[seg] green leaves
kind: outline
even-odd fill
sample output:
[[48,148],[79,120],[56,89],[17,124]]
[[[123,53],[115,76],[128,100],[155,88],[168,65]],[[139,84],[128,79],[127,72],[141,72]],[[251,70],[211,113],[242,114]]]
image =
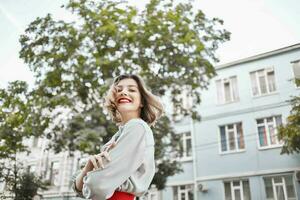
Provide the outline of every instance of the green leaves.
[[49,119],[42,117],[39,111],[38,107],[33,107],[33,96],[28,92],[28,88],[26,83],[22,81],[16,81],[9,83],[7,89],[0,89],[0,153],[0,159],[11,158],[15,156],[19,152],[27,150],[27,147],[23,145],[23,140],[32,136],[39,136],[43,134],[43,132],[48,126]]
[[[18,164],[14,163],[16,164],[11,165],[11,168],[6,168],[5,170],[1,169],[0,177],[5,177],[5,191],[9,191],[0,194],[1,199],[28,200],[32,200],[35,195],[37,194],[37,190],[40,189],[46,190],[47,188],[46,183],[41,180],[36,174],[29,172],[24,169],[22,165]],[[1,165],[0,168],[2,167]]]
[[27,120],[30,110],[27,106],[28,101],[27,98],[27,84],[22,81],[16,81],[9,83],[8,90],[0,89],[0,141],[2,141],[0,145],[2,150],[0,159],[6,158],[10,157],[10,154],[17,154],[15,153],[24,149],[22,142],[23,137],[29,137],[28,133],[24,130],[24,126],[27,122]]
[[44,182],[43,182],[34,174],[29,172],[25,172],[20,174],[17,182],[17,186],[14,192],[15,192],[16,196],[15,199],[30,200],[32,200],[35,195],[37,194],[37,190],[41,188],[41,189],[45,189],[47,188]]
[[[22,167],[18,165],[17,154],[19,153],[29,151],[27,146],[25,145],[24,140],[33,136],[40,136],[48,125],[48,121],[43,118],[38,111],[38,109],[33,106],[33,97],[28,91],[28,87],[26,83],[21,81],[10,82],[6,89],[0,89],[0,161],[0,179],[1,183],[5,178],[6,186],[6,190],[10,191],[10,199],[12,192],[14,199],[31,199],[36,193],[37,189],[41,187],[39,180],[34,177],[34,175],[25,174],[21,174]],[[4,198],[6,194],[4,192],[1,197]]]
[[278,129],[278,133],[279,139],[283,141],[284,142],[284,146],[282,148],[281,154],[300,153],[300,97],[298,96],[294,96],[289,102],[291,103],[292,109],[287,119],[287,123],[284,125],[279,127]]
[[[71,152],[77,150],[91,154],[98,153],[101,145],[106,142],[116,132],[117,128],[108,118],[103,111],[102,106],[104,97],[112,78],[123,73],[133,73],[141,75],[154,94],[161,96],[169,95],[174,118],[179,115],[189,115],[196,119],[200,119],[196,106],[201,102],[201,90],[206,89],[209,83],[209,79],[216,75],[211,60],[218,61],[214,54],[219,44],[229,39],[230,33],[221,28],[222,20],[216,19],[208,19],[201,10],[195,11],[191,3],[182,3],[176,4],[172,1],[166,1],[150,0],[145,9],[140,12],[125,2],[81,0],[71,0],[65,7],[77,16],[77,20],[71,23],[54,20],[51,15],[34,20],[28,27],[20,39],[21,47],[20,56],[36,75],[36,86],[30,94],[32,105],[35,115],[29,117],[32,123],[35,116],[40,116],[42,121],[37,120],[42,126],[33,126],[32,130],[39,130],[53,142],[49,146],[57,152],[67,149]],[[155,179],[159,188],[163,188],[167,177],[178,171],[178,163],[172,163],[167,156],[172,152],[179,152],[179,138],[173,131],[169,120],[166,116],[160,120],[154,131],[156,143],[156,159],[161,161],[158,174]],[[189,106],[183,105],[188,95]],[[27,126],[26,131],[30,130],[31,126]]]

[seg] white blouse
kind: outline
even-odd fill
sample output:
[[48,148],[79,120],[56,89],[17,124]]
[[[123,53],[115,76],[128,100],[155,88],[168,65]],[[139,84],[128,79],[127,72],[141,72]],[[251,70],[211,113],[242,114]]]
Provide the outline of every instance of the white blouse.
[[[101,150],[105,150],[114,140],[117,145],[108,152],[112,161],[104,163],[105,168],[88,172],[86,176],[83,179],[82,197],[83,197],[95,200],[105,200],[111,197],[116,190],[130,193],[136,196],[142,196],[147,191],[155,173],[154,150],[154,140],[152,131],[146,122],[139,118],[129,120],[125,125],[119,127],[119,130],[112,138]],[[74,180],[73,182],[73,189],[79,194],[81,193],[76,190]]]

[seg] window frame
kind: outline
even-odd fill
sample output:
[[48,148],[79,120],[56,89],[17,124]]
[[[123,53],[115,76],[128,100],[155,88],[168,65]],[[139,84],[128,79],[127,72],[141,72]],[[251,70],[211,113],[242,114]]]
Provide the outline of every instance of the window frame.
[[292,66],[291,70],[292,68],[292,73],[293,77],[292,80],[296,89],[300,89],[300,76],[299,79],[299,84],[298,86],[296,80],[297,78],[295,72],[295,67],[297,64],[300,69],[300,59],[298,60],[296,60],[291,62]]
[[[59,187],[60,185],[61,180],[59,168],[61,164],[59,160],[52,160],[50,163],[49,176],[49,180],[51,188],[52,187]],[[58,173],[55,177],[54,172],[54,163],[57,163],[58,167]],[[55,179],[57,176],[57,184],[55,183]]]
[[147,192],[141,197],[139,198],[142,200],[159,200],[160,198],[160,192],[156,187],[155,185],[151,185]]
[[[183,155],[179,157],[180,161],[184,162],[185,161],[189,161],[193,159],[193,143],[192,132],[190,131],[187,131],[180,133],[181,137],[181,142],[183,150],[182,154]],[[187,156],[187,140],[190,139],[191,143],[191,155],[189,156]],[[191,134],[188,136],[186,136],[187,133]]]
[[189,86],[184,86],[180,99],[181,102],[183,107],[184,108],[188,110],[191,108],[192,108],[193,104],[193,94],[190,92],[188,92],[189,90],[192,91],[191,87]]
[[34,148],[39,148],[40,144],[39,146],[40,140],[40,138],[36,136],[32,136],[31,141],[31,147]]
[[[253,98],[259,97],[266,96],[278,93],[278,88],[276,83],[276,79],[275,70],[273,66],[270,67],[259,69],[252,71],[249,72],[250,77],[251,89],[251,94]],[[261,71],[263,71],[265,80],[266,82],[266,87],[267,93],[262,94],[261,89],[261,85],[260,83],[258,73]],[[268,72],[271,72],[271,70],[274,74],[274,83],[275,89],[274,91],[270,91],[268,75]],[[253,81],[251,77],[251,76],[254,72],[255,76],[255,82],[257,86],[258,92],[258,94],[256,95],[254,94],[253,85]]]
[[[242,179],[225,180],[223,180],[223,190],[224,200],[226,200],[226,194],[225,183],[230,183],[230,187],[231,199],[234,200],[235,200],[235,190],[238,189],[240,190],[240,194],[241,200],[244,200],[244,182],[246,181],[248,182],[249,190],[250,197],[248,198],[252,199],[251,196],[251,190],[250,183],[249,179],[244,178]],[[237,182],[237,181],[239,182],[239,186],[235,186],[234,187],[233,182]]]
[[[219,105],[223,105],[238,102],[240,99],[239,95],[238,82],[237,75],[233,75],[226,78],[219,79],[215,81],[217,97],[216,95],[216,104]],[[230,100],[228,101],[226,101],[225,94],[225,83],[229,83],[230,96]],[[218,86],[218,81],[220,84],[220,89]],[[220,98],[219,98],[220,96],[218,95],[221,95],[221,101]],[[235,98],[234,94],[235,92],[236,96]],[[232,86],[235,84],[236,84],[236,86]],[[237,90],[234,92],[235,88]],[[235,82],[234,80],[235,78]]]
[[27,165],[27,169],[26,169],[28,173],[36,173],[37,171],[37,167],[38,167],[36,163],[32,163],[34,164]]
[[4,192],[5,191],[6,183],[5,181],[0,181],[0,194]]
[[152,192],[153,191],[149,192],[148,197],[149,200],[158,200],[158,191]]
[[[194,200],[194,184],[180,184],[182,185],[177,185],[173,186],[173,199],[181,200],[181,194],[184,194],[185,198],[183,199],[188,200]],[[193,198],[191,199],[189,199],[189,191],[191,191],[193,196]],[[174,191],[178,191],[177,192],[176,196],[174,196],[176,192]],[[183,189],[181,189],[181,187],[186,187]]]
[[[237,121],[239,122],[229,123],[221,125],[218,126],[219,149],[219,154],[224,155],[224,154],[241,153],[246,151],[245,135],[244,134],[243,125],[242,121]],[[235,140],[235,150],[230,150],[229,145],[228,138],[229,138],[227,130],[229,125],[233,125]],[[243,135],[243,139],[244,147],[243,149],[239,149],[238,146],[238,140],[237,124],[241,124],[242,131]],[[222,151],[222,144],[221,131],[221,127],[225,126],[225,134],[226,140],[227,146],[226,144],[227,150],[228,151]]]
[[[261,150],[276,148],[279,148],[283,146],[283,141],[279,141],[277,136],[278,132],[277,127],[278,129],[278,125],[276,121],[276,117],[280,117],[281,123],[282,125],[283,123],[283,119],[281,114],[279,115],[274,115],[265,117],[257,118],[255,119],[256,127],[256,133],[258,149]],[[267,141],[267,145],[265,146],[261,146],[260,142],[260,138],[258,128],[259,127],[257,121],[259,120],[264,120],[264,127],[267,133],[266,132]],[[271,117],[273,118],[274,131],[275,131],[276,139],[277,143],[272,145],[271,143],[270,145],[270,134],[268,126],[269,123],[267,121],[268,118],[272,118]]]
[[[266,199],[267,200],[271,200],[270,198],[268,199],[267,198],[266,186],[265,181],[266,178],[271,178],[272,188],[272,190],[274,198],[272,200],[277,200],[276,187],[276,185],[282,185],[285,195],[285,200],[290,200],[292,199],[288,197],[288,195],[286,181],[284,177],[285,176],[290,176],[292,180],[293,189],[295,197],[291,200],[298,200],[297,193],[295,184],[294,175],[289,173],[287,174],[281,174],[271,175],[263,176],[262,179],[264,186],[265,197]],[[281,178],[282,183],[276,183],[274,182],[274,178]]]

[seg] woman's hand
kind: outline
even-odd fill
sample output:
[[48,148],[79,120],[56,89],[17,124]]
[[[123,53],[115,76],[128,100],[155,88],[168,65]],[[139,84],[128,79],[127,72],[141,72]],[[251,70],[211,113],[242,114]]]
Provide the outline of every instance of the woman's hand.
[[83,170],[86,172],[84,173],[86,173],[95,169],[99,169],[99,168],[103,169],[105,168],[104,164],[104,160],[102,159],[106,159],[109,163],[111,160],[108,152],[117,144],[114,142],[108,146],[104,151],[99,154],[94,155],[90,156],[90,157],[87,162]]
[[82,191],[83,185],[83,179],[87,174],[89,172],[93,170],[94,169],[98,169],[99,167],[104,168],[103,158],[105,158],[109,163],[110,159],[109,154],[108,152],[117,144],[114,142],[112,142],[104,151],[99,154],[91,156],[90,157],[87,162],[85,166],[81,172],[77,177],[75,183],[75,190],[80,191]]

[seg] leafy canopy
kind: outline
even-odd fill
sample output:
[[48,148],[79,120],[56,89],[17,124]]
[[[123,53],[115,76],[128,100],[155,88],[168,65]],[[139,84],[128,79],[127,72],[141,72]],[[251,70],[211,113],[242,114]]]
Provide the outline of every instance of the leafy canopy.
[[[223,21],[217,18],[208,19],[201,10],[194,10],[191,2],[176,4],[172,1],[162,0],[150,0],[143,11],[139,11],[125,2],[110,1],[70,0],[66,7],[70,11],[77,17],[76,21],[68,22],[54,20],[50,14],[43,18],[37,18],[28,26],[24,35],[20,39],[21,46],[20,57],[29,65],[35,76],[35,89],[33,93],[34,104],[41,112],[44,119],[48,119],[48,125],[44,133],[52,142],[51,147],[57,152],[64,150],[74,151],[78,150],[89,154],[98,152],[101,145],[107,141],[118,128],[110,122],[103,108],[103,98],[113,77],[123,73],[133,73],[141,75],[151,91],[157,95],[170,98],[174,116],[179,115],[191,115],[195,120],[200,118],[195,106],[200,103],[201,89],[207,88],[210,79],[216,74],[211,62],[216,61],[215,52],[221,42],[228,40],[230,35],[226,30],[221,29]],[[158,123],[154,130],[156,145],[156,159],[160,161],[158,165],[158,171],[154,180],[159,189],[163,188],[167,177],[179,171],[179,165],[177,161],[171,160],[170,153],[177,155],[179,151],[179,137],[173,130],[170,116],[166,115]],[[191,94],[192,107],[183,107],[182,102],[183,94]]]

